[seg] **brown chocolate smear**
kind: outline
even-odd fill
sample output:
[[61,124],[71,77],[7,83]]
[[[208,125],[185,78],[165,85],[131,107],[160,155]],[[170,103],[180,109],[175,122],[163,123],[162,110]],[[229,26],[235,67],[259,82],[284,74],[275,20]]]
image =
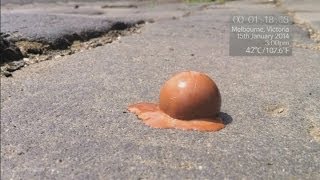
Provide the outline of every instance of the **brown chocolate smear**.
[[147,125],[154,128],[172,128],[186,130],[210,131],[217,131],[225,127],[222,121],[219,117],[213,118],[196,119],[190,120],[182,120],[173,118],[166,114],[161,110],[157,104],[149,103],[139,103],[137,104],[129,105],[128,110],[131,112],[137,115],[139,119],[140,119]]

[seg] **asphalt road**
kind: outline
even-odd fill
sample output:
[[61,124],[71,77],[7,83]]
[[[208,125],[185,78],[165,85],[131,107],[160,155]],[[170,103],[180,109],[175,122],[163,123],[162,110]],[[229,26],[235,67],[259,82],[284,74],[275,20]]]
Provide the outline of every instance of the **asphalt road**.
[[[238,56],[232,57],[228,55],[229,39],[229,14],[245,12],[263,14],[273,14],[282,13],[272,5],[247,2],[232,2],[225,5],[212,5],[181,18],[171,18],[144,25],[140,34],[132,34],[110,44],[57,59],[29,66],[15,72],[12,78],[1,78],[1,179],[8,179],[180,179],[220,179],[224,178],[237,179],[320,179],[320,144],[318,130],[320,126],[319,110],[320,106],[320,52],[294,47],[292,56],[284,57],[252,57]],[[203,71],[215,79],[222,95],[222,110],[224,117],[231,121],[223,130],[213,133],[204,133],[193,131],[151,129],[139,121],[134,115],[127,112],[126,108],[129,104],[141,101],[157,102],[159,89],[163,82],[173,74],[185,70]],[[306,35],[299,38],[308,41]],[[299,28],[291,26],[299,33]]]

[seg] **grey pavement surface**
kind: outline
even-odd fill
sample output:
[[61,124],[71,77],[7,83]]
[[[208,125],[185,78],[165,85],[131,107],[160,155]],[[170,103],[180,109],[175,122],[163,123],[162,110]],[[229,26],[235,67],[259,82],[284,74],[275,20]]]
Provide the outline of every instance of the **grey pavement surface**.
[[[260,4],[249,1],[236,1],[221,5],[212,5],[180,18],[167,18],[144,26],[139,34],[132,34],[110,44],[57,59],[32,65],[15,72],[13,78],[1,78],[1,179],[140,179],[194,179],[198,178],[217,179],[227,178],[234,179],[320,179],[320,140],[319,136],[320,122],[320,61],[320,52],[294,47],[292,57],[228,57],[229,38],[228,34],[230,14],[246,12],[247,13],[275,14],[282,13],[271,4]],[[127,112],[126,108],[129,104],[142,101],[157,102],[159,89],[163,82],[173,74],[185,70],[192,70],[205,72],[215,79],[222,95],[222,110],[232,122],[219,132],[205,133],[190,131],[151,129],[139,121],[134,115]]]
[[304,1],[298,0],[279,0],[282,7],[283,7],[294,14],[294,19],[295,17],[296,22],[301,24],[306,23],[312,27],[310,28],[312,28],[319,33],[320,33],[320,1],[316,0],[302,0]]
[[[1,0],[1,4],[3,5],[12,4],[16,4],[23,5],[27,4],[42,3],[62,3],[75,2],[79,3],[84,2],[94,2],[92,3],[99,2],[107,2],[105,1],[111,2],[124,1],[126,0]],[[133,1],[135,0],[130,0]]]
[[[59,4],[28,4],[23,6],[19,5],[8,5],[1,7],[2,12],[1,13],[1,32],[7,35],[6,38],[12,41],[27,40],[40,42],[51,45],[55,48],[60,48],[65,49],[75,40],[85,40],[91,38],[97,37],[107,32],[112,29],[124,29],[140,22],[145,21],[166,19],[174,17],[180,17],[186,13],[197,9],[201,5],[187,6],[185,4],[165,5],[157,6],[151,2],[139,2],[129,1],[113,2],[107,1],[105,2],[95,2],[97,3],[84,2],[80,4],[76,3]],[[140,8],[105,8],[105,6],[124,5],[130,5],[132,4],[136,5]],[[74,5],[78,5],[77,9]]]
[[1,23],[2,27],[1,32],[11,34],[9,39],[13,39],[14,41],[23,40],[27,40],[41,42],[49,44],[55,48],[62,48],[64,49],[71,45],[74,40],[85,40],[91,38],[97,37],[112,29],[124,29],[138,23],[140,20],[125,21],[108,19],[104,18],[98,18],[64,15],[49,14],[35,13],[2,13],[1,15],[3,19]]

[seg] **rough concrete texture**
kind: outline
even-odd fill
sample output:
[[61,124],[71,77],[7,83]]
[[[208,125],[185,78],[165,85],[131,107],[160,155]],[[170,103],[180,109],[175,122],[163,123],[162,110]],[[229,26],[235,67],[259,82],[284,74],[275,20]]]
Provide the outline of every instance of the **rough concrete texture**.
[[[61,58],[55,61],[47,61],[27,67],[15,72],[13,78],[1,78],[1,175],[2,179],[132,179],[225,179],[320,179],[320,146],[319,137],[320,119],[319,115],[320,103],[320,52],[306,49],[294,48],[292,57],[228,57],[228,44],[229,14],[245,12],[275,14],[280,12],[271,4],[258,4],[251,1],[242,1],[219,5],[212,5],[183,18],[165,20],[145,25],[141,34],[133,34],[111,44]],[[151,129],[125,110],[129,104],[141,101],[157,102],[160,85],[171,75],[182,70],[192,70],[205,72],[215,79],[220,89],[223,103],[222,107],[223,117],[232,122],[224,129],[215,133],[205,133],[190,131]]]
[[319,32],[320,30],[320,1],[314,0],[303,0],[305,1],[297,0],[280,0],[280,3],[285,7],[291,12],[292,12],[296,15],[297,19],[301,21],[302,22],[306,22],[312,24],[316,27],[318,27]]
[[[2,12],[2,16],[6,19],[2,23],[1,35],[7,41],[11,42],[19,48],[24,58],[22,60],[21,53],[13,55],[21,57],[19,62],[11,63],[5,63],[1,68],[1,75],[12,76],[11,72],[34,63],[53,59],[56,57],[73,54],[73,53],[109,43],[116,39],[120,35],[126,35],[139,32],[140,23],[166,20],[179,18],[190,15],[195,11],[199,11],[207,5],[205,4],[198,4],[188,5],[184,3],[172,3],[168,4],[164,2],[150,1],[109,1],[105,2],[97,2],[93,3],[87,2],[73,2],[63,3],[59,2],[53,3],[39,3],[21,5],[13,4],[6,4],[1,6]],[[17,59],[7,53],[1,51],[1,54],[5,55],[6,62],[10,62]],[[60,49],[65,51],[56,51]]]
[[56,4],[41,4],[13,5],[8,5],[1,7],[2,13],[1,32],[8,35],[7,39],[14,41],[24,40],[40,42],[51,45],[55,48],[64,49],[71,45],[74,40],[87,40],[91,38],[97,37],[113,29],[117,29],[121,30],[143,21],[151,21],[165,19],[170,19],[174,17],[180,17],[191,11],[201,8],[201,5],[188,6],[184,4],[166,5],[157,6],[158,3],[146,2],[132,2],[98,2],[94,3],[86,2],[78,3],[72,2],[65,4],[58,3]]
[[[109,1],[107,2],[125,1],[127,0],[2,0],[1,3],[2,5],[13,4],[25,5],[26,4],[43,3],[47,4],[48,3],[60,3],[77,2],[79,3],[84,2],[92,2],[90,3],[102,2]],[[133,1],[135,0],[130,0]]]
[[2,13],[3,22],[1,23],[2,27],[1,32],[10,34],[15,41],[20,40],[27,40],[41,42],[52,45],[55,48],[59,48],[64,49],[71,45],[74,40],[85,40],[91,38],[97,37],[108,31],[112,29],[124,29],[131,26],[138,21],[131,21],[127,22],[110,20],[111,19],[100,18],[80,17],[75,16],[43,14],[39,13],[34,13],[30,14],[26,13],[16,13]]
[[296,23],[301,24],[305,24],[309,26],[314,32],[311,33],[317,33],[314,38],[316,40],[320,43],[320,1],[316,0],[303,0],[305,1],[297,0],[279,0],[281,6],[293,14],[294,19]]

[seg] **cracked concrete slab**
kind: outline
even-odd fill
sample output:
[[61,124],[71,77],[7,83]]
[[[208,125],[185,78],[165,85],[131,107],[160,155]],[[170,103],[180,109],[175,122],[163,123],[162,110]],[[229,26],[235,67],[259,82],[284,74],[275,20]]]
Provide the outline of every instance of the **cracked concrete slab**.
[[[200,4],[188,5],[184,3],[173,3],[167,4],[162,2],[128,1],[109,1],[105,2],[98,2],[94,3],[86,2],[51,3],[47,4],[41,3],[19,5],[13,4],[6,4],[1,6],[3,19],[2,24],[1,35],[4,39],[19,48],[23,55],[23,60],[26,66],[38,62],[53,59],[56,57],[73,54],[76,51],[91,48],[112,42],[120,36],[128,34],[128,32],[134,33],[141,23],[158,21],[175,18],[183,17],[186,13],[190,13],[201,9],[204,4]],[[5,69],[21,69],[16,66],[10,67],[5,64],[1,69],[1,75],[6,74],[7,77],[12,75]],[[6,63],[17,59],[5,57]],[[129,5],[136,7],[132,9]],[[0,53],[5,55],[7,53]]]
[[[292,14],[296,23],[299,24],[306,26],[306,28],[309,28],[311,38],[319,44],[320,42],[320,1],[314,0],[306,0],[302,1],[296,0],[279,0],[279,3],[281,6]],[[318,49],[320,49],[320,45],[318,45]]]
[[[104,0],[106,1],[100,0],[76,0],[78,1],[70,0],[2,0],[1,3],[1,5],[14,4],[24,5],[26,4],[43,3],[47,3],[45,4],[51,3],[55,4],[56,3],[60,3],[77,2],[79,3],[84,2],[88,2],[92,3],[101,2],[115,2],[115,1],[115,0]],[[120,2],[128,2],[128,0],[116,0],[117,1]],[[133,0],[132,0],[130,1],[135,1]],[[137,1],[139,0],[135,0]]]
[[[150,21],[152,22],[156,20],[176,18],[181,17],[185,14],[198,9],[202,6],[198,5],[189,6],[183,3],[164,4],[160,6],[157,6],[158,3],[143,2],[131,2],[136,8],[109,8],[116,6],[125,5],[130,2],[119,2],[97,2],[93,4],[85,2],[79,5],[75,2],[66,4],[31,4],[15,6],[5,5],[1,7],[2,11],[1,33],[6,35],[6,39],[16,42],[22,40],[41,42],[52,46],[57,49],[64,49],[72,44],[73,40],[86,40],[97,37],[111,30],[121,30],[144,21]],[[77,6],[75,9],[75,3]]]
[[10,35],[8,39],[13,41],[26,40],[40,42],[51,45],[54,49],[64,49],[72,44],[73,40],[86,40],[92,38],[97,37],[111,30],[118,30],[125,29],[139,22],[139,20],[135,21],[117,21],[109,19],[103,18],[95,18],[63,15],[32,13],[34,14],[24,13],[2,13],[3,20],[1,23],[2,27],[1,32]]

